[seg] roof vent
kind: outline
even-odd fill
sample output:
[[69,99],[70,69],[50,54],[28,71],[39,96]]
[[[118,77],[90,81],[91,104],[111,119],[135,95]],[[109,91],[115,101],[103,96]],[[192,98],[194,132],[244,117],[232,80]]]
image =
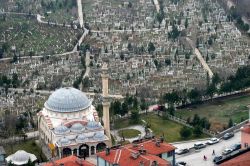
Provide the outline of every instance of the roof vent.
[[131,155],[131,156],[133,159],[137,159],[139,157],[140,153],[136,152],[132,152]]
[[160,147],[160,141],[158,139],[155,144],[157,147]]
[[158,165],[157,161],[153,161],[152,164],[152,166],[158,166]]
[[164,137],[162,136],[160,136],[160,142],[163,143],[164,141]]
[[139,166],[144,166],[144,162],[142,161],[140,161]]
[[105,150],[106,151],[106,155],[109,155],[110,153],[110,148],[107,146]]

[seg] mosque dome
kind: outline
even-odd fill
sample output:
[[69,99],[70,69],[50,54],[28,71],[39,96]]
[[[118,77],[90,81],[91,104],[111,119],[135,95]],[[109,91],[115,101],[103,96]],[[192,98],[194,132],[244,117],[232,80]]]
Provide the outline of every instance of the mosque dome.
[[63,134],[71,132],[70,131],[66,126],[62,125],[59,126],[54,129],[55,134]]
[[103,140],[105,138],[104,133],[100,132],[98,132],[94,135],[94,139],[99,140]]
[[78,136],[76,140],[78,142],[83,142],[87,140],[88,138],[84,135],[82,134]]
[[71,142],[68,138],[64,137],[65,138],[61,138],[58,142],[60,145],[65,146],[70,144]]
[[76,123],[72,125],[70,129],[72,130],[70,131],[77,132],[82,132],[84,129],[83,125],[79,123]]
[[89,121],[87,124],[87,129],[92,130],[93,130],[101,128],[101,124],[99,122],[93,121]]
[[20,165],[27,164],[30,159],[32,163],[34,161],[37,159],[35,155],[33,154],[27,153],[26,151],[22,150],[18,150],[16,153],[11,155],[6,158],[7,161],[12,163],[16,165]]
[[50,95],[48,99],[44,104],[45,108],[51,111],[58,112],[75,112],[83,110],[91,106],[91,102],[83,92],[77,89],[69,87],[70,88],[62,88],[57,90]]

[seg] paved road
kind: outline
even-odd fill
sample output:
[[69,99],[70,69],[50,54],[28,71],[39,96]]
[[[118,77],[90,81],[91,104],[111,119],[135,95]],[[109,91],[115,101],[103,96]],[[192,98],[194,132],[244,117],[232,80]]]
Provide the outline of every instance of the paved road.
[[[212,153],[214,149],[216,154],[221,154],[224,149],[231,146],[232,145],[240,142],[240,132],[236,132],[234,137],[228,140],[221,140],[218,144],[212,145],[207,145],[207,147],[203,149],[202,148],[200,152],[190,152],[190,154],[176,155],[176,161],[183,161],[187,162],[188,166],[214,166],[213,161],[212,163],[213,158]],[[192,142],[182,143],[172,144],[175,146],[179,149],[185,148],[189,148],[193,147],[194,143],[197,142],[207,142],[207,140],[203,141],[196,141]],[[206,155],[208,159],[207,161],[204,161],[203,158],[204,155]]]
[[195,54],[203,67],[208,73],[209,77],[211,78],[213,77],[213,73],[210,68],[207,64],[205,60],[203,58],[199,50],[195,47],[194,43],[190,38],[186,38],[187,41],[191,46],[194,50],[195,52]]

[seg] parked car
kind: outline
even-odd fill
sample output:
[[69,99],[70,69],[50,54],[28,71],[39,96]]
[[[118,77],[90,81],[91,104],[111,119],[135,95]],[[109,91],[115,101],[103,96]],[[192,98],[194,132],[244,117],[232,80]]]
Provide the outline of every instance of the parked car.
[[219,141],[219,139],[217,138],[211,138],[207,143],[208,145],[212,145],[218,143]]
[[234,133],[230,132],[232,133],[226,133],[223,137],[224,141],[225,140],[229,139],[234,136]]
[[187,148],[183,148],[185,149],[180,149],[176,151],[176,155],[177,154],[179,155],[184,154],[189,152],[189,149]]
[[182,161],[178,162],[176,162],[176,166],[186,166],[188,164],[186,162]]
[[232,149],[234,151],[241,149],[241,145],[242,144],[238,143],[233,145],[229,148]]
[[200,143],[195,143],[194,146],[195,149],[199,149],[207,147],[206,146],[206,144],[204,143],[202,143],[198,142]]
[[225,149],[222,153],[223,155],[227,155],[233,152],[233,150],[229,148]]
[[221,160],[223,157],[222,155],[218,155],[220,156],[215,156],[213,160],[214,164],[215,163]]

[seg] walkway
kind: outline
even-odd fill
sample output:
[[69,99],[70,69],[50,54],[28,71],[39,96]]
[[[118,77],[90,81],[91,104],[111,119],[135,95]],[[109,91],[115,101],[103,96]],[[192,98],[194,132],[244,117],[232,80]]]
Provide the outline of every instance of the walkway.
[[[111,130],[111,134],[116,137],[116,140],[121,140],[123,139],[119,136],[118,131],[126,129],[133,129],[137,130],[141,132],[141,138],[145,136],[146,134],[144,126],[140,125],[134,125],[136,126],[132,126],[116,130]],[[127,140],[132,143],[133,141],[138,139],[138,137],[133,137],[135,138],[125,138],[125,140]]]
[[153,0],[154,4],[156,8],[156,10],[159,14],[160,8],[160,6],[158,0]]
[[77,0],[78,14],[79,19],[78,17],[81,29],[83,27],[84,27],[83,21],[83,17],[82,6],[82,1],[81,0]]
[[205,60],[203,58],[200,52],[195,46],[192,40],[191,39],[186,37],[187,42],[189,43],[194,50],[195,52],[195,54],[203,67],[208,73],[209,77],[211,78],[213,77],[213,73],[210,68],[207,64]]

